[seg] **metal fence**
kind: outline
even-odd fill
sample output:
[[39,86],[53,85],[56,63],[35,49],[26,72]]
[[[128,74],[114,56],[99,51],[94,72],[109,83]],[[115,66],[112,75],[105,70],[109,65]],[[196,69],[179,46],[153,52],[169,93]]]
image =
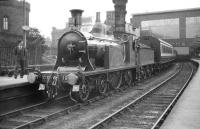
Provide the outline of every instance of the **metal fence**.
[[4,47],[0,47],[0,66],[10,66],[15,65],[14,54],[13,49],[15,48],[11,47],[13,48]]
[[[0,66],[8,66],[6,67],[14,66],[16,63],[14,53],[14,47],[0,47]],[[28,48],[27,57],[27,61],[28,65],[32,65],[41,64],[41,59],[42,55],[41,54],[41,50],[36,47],[31,47],[33,48]]]

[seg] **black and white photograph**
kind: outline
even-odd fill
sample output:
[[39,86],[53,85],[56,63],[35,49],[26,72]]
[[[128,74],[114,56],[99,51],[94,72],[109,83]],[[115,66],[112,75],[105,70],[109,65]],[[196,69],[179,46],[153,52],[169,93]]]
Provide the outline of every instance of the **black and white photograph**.
[[0,0],[0,129],[200,129],[200,71],[199,67],[200,61],[200,0],[148,0],[46,0]]

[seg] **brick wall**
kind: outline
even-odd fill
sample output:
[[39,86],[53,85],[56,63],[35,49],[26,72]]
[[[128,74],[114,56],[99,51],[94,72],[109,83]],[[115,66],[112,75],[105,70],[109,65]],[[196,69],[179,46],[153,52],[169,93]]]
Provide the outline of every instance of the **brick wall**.
[[[9,0],[7,1],[0,1],[0,32],[9,33],[17,35],[21,35],[23,34],[21,26],[24,25],[23,8],[23,2],[21,1],[13,0]],[[8,17],[8,31],[3,31],[3,17],[6,16]],[[29,20],[30,4],[28,3],[26,3],[26,22],[27,20],[26,24],[29,25]]]

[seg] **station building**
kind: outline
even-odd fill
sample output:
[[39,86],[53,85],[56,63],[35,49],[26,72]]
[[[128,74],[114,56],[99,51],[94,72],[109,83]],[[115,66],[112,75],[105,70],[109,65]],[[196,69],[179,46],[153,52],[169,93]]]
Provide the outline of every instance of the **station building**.
[[[13,66],[17,63],[16,62],[14,58],[14,54],[13,50],[16,45],[17,45],[19,40],[23,40],[23,31],[22,26],[27,25],[25,26],[29,26],[29,22],[30,4],[27,2],[22,1],[24,0],[0,0],[0,70],[1,72],[1,67]],[[40,45],[37,45],[39,41],[34,38],[30,39],[29,38],[27,34],[27,46],[28,52],[27,54],[28,64],[40,64],[41,62],[41,55],[42,51]]]
[[140,34],[143,35],[149,35],[158,37],[163,39],[171,43],[175,46],[189,46],[189,47],[200,44],[200,8],[191,8],[193,9],[176,10],[157,12],[152,12],[144,13],[132,14],[131,22],[135,28],[140,28]]
[[[10,66],[15,64],[15,62],[13,54],[13,49],[17,44],[18,41],[23,39],[23,33],[22,26],[25,25],[29,26],[29,19],[30,5],[29,3],[17,0],[3,0],[1,1],[0,2],[0,69],[2,65],[3,66]],[[24,23],[24,16],[26,19],[26,23]],[[26,12],[25,14],[24,12],[24,8]],[[26,14],[26,16],[23,15]]]
[[22,27],[24,24],[24,6],[26,10],[26,17],[25,15],[26,21],[25,25],[29,26],[29,20],[30,4],[26,2],[15,0],[2,0],[4,1],[0,1],[0,45],[5,44],[13,44],[20,39],[22,39],[23,35],[23,32]]

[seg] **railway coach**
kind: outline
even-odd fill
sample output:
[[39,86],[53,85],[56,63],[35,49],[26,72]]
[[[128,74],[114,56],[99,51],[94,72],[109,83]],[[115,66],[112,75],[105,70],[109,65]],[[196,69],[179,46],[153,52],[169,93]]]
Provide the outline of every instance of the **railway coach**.
[[172,45],[161,39],[150,36],[143,36],[140,38],[141,43],[145,44],[149,46],[154,49],[155,59],[154,58],[155,62],[160,63],[164,63],[169,61],[175,59],[176,55],[176,51]]

